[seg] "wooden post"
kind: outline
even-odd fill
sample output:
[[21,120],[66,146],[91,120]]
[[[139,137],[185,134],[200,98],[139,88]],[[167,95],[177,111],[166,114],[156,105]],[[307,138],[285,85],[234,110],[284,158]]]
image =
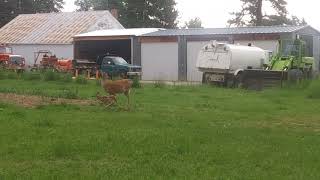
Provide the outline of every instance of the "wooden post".
[[90,70],[87,70],[87,79],[90,79]]
[[98,81],[99,77],[99,70],[96,70],[96,78]]
[[75,77],[78,77],[79,73],[79,70],[77,68],[75,72]]

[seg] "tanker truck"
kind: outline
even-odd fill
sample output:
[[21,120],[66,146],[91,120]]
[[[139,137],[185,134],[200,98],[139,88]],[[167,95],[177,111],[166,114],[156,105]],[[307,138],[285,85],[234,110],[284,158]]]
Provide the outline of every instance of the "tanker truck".
[[238,74],[247,69],[262,69],[268,65],[269,63],[270,52],[257,47],[251,46],[246,46],[229,44],[212,41],[201,49],[199,53],[196,66],[200,72],[203,72],[202,82],[206,84],[211,83],[226,86],[234,86],[239,83],[238,78]]
[[197,67],[203,74],[203,82],[208,84],[212,82],[229,86],[238,87],[242,87],[248,89],[261,90],[266,87],[281,86],[285,80],[286,81],[298,82],[303,79],[309,79],[313,77],[313,72],[315,61],[314,57],[307,57],[306,49],[306,43],[297,37],[295,40],[279,40],[278,49],[277,53],[273,56],[269,62],[270,53],[257,47],[242,46],[212,42],[204,47],[200,51],[197,63]]

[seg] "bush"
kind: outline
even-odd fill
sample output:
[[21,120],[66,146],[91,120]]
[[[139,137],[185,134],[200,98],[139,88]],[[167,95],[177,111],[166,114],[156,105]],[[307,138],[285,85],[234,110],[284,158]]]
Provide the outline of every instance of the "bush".
[[157,88],[164,88],[166,85],[164,81],[157,81],[155,82],[154,83],[154,87]]
[[26,72],[22,74],[22,78],[25,80],[31,80],[29,81],[37,80],[41,80],[41,74],[37,72]]
[[78,76],[76,79],[76,83],[79,84],[87,84],[88,82],[88,80],[83,76]]
[[313,81],[307,89],[307,92],[306,93],[308,98],[316,99],[320,99],[320,80],[316,80],[314,81]]
[[137,77],[133,78],[133,82],[132,87],[135,88],[141,88],[142,86],[140,82],[139,78],[135,78]]
[[0,69],[0,80],[6,79],[7,78],[5,73]]
[[7,78],[10,79],[18,79],[19,76],[18,75],[16,72],[7,72]]
[[55,81],[60,80],[60,74],[58,73],[56,73],[52,71],[47,71],[45,72],[44,72],[43,76],[43,80],[46,81]]
[[60,95],[59,93],[59,98],[72,99],[77,99],[79,97],[78,94],[78,90],[77,88],[75,89],[64,89],[62,93]]
[[101,86],[101,81],[102,80],[98,79],[96,81],[96,86],[100,86],[99,87]]
[[64,74],[61,74],[61,78],[60,78],[62,82],[67,82],[65,83],[72,82],[72,75],[68,73]]

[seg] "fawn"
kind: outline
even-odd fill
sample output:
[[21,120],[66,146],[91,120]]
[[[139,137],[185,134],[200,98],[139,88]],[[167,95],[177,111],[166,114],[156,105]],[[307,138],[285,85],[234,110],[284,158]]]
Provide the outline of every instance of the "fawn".
[[117,94],[123,94],[127,97],[128,101],[128,106],[130,103],[130,91],[132,87],[133,82],[132,81],[127,79],[122,79],[124,80],[114,80],[116,81],[108,80],[102,80],[102,86],[106,92],[112,96],[116,97]]

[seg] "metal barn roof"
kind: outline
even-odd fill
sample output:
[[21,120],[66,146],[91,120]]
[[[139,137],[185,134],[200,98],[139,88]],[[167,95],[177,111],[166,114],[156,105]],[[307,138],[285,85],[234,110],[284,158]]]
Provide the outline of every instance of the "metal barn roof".
[[17,44],[71,44],[73,40],[72,37],[78,34],[97,30],[106,29],[123,29],[124,27],[113,17],[109,11],[88,11],[84,12],[67,12],[55,13],[33,14],[24,14],[18,16],[6,25],[0,29],[0,43]]
[[163,30],[165,29],[155,28],[132,28],[130,29],[117,29],[103,30],[99,30],[91,32],[81,34],[74,36],[75,38],[80,37],[97,37],[114,36],[139,36],[141,35],[150,33],[160,31],[158,30]]
[[164,30],[156,32],[145,34],[142,36],[165,36],[194,35],[222,35],[243,34],[264,34],[285,33],[290,33],[298,31],[312,26],[306,26],[270,26],[246,27],[242,27],[220,28],[215,28],[193,29],[174,29]]

